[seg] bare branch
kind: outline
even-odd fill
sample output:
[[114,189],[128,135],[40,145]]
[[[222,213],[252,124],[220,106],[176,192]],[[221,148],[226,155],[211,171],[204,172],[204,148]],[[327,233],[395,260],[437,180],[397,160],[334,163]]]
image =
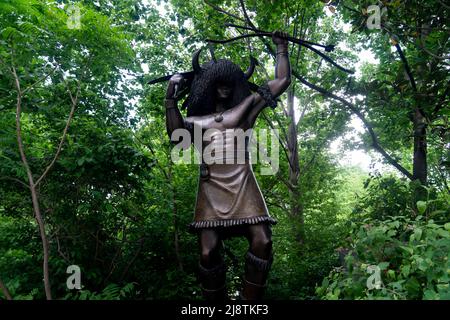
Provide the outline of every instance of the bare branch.
[[223,9],[213,4],[206,0],[204,0],[205,5],[206,4],[215,10],[219,12],[234,18],[240,21],[245,22],[242,18]]
[[432,118],[436,117],[437,113],[445,106],[445,101],[450,92],[450,80],[447,84],[446,89],[442,95],[441,96],[438,103],[436,105],[434,109],[432,114]]
[[[264,112],[261,113],[261,114],[263,118],[268,124],[270,126],[272,130],[275,130],[274,126],[271,120],[266,116]],[[281,145],[284,151],[286,152],[287,148],[285,145],[285,143],[277,133],[276,135],[277,137],[279,142]],[[283,130],[283,134],[286,136],[284,132]],[[286,155],[287,157],[287,154]]]
[[444,3],[443,1],[439,0],[437,1],[444,7],[448,9],[450,9],[450,6],[449,5]]
[[421,35],[419,38],[419,46],[428,54],[434,58],[440,60],[445,60],[450,59],[450,55],[445,56],[439,56],[435,54],[425,47],[425,43],[424,45],[422,37]]
[[58,158],[65,140],[67,133],[69,127],[74,114],[75,109],[78,102],[78,98],[80,90],[81,82],[81,80],[78,81],[77,90],[75,96],[71,93],[70,89],[65,81],[64,81],[66,85],[67,90],[71,99],[71,108],[65,127],[63,131],[63,134],[58,145],[57,150],[52,160],[40,177],[38,179],[35,184],[36,187],[41,181],[42,181],[53,166]]
[[404,66],[409,79],[411,84],[414,91],[415,92],[417,93],[417,89],[416,82],[413,75],[408,62],[400,46],[399,42],[398,41],[395,45],[397,52],[398,52]]
[[126,266],[123,271],[120,278],[120,281],[124,281],[123,280],[127,274],[130,268],[134,263],[141,252],[143,248],[144,243],[144,239],[143,237],[139,239],[139,247],[138,249],[132,258]]
[[[289,157],[288,150],[289,150],[285,143],[278,134],[274,131],[275,134],[280,144],[285,155],[289,165],[291,169],[294,169],[294,162],[293,164],[290,155]],[[263,111],[262,116],[265,121],[266,119],[266,121],[272,130],[275,130],[273,123],[272,122],[265,114]],[[294,187],[290,182],[289,184],[287,180],[282,181],[290,188],[294,188]],[[283,127],[279,124],[279,125],[283,132],[285,136],[286,138],[287,136],[287,135]],[[284,179],[283,177],[279,176],[280,179]]]
[[22,95],[25,95],[25,93],[33,89],[35,86],[44,81],[55,72],[58,67],[59,66],[55,66],[52,70],[52,71],[46,74],[46,75],[39,79],[34,83],[25,89],[23,90]]
[[143,146],[147,147],[155,158],[154,158],[157,165],[160,169],[166,179],[166,180],[170,181],[170,177],[169,177],[168,173],[165,168],[158,160],[158,158],[154,149],[150,142],[147,144],[142,141],[134,132],[133,134],[137,141],[143,145]]
[[72,263],[62,251],[58,235],[55,235],[55,237],[57,244],[57,250],[60,255],[69,265],[72,264]]
[[245,9],[245,4],[243,0],[240,0],[241,7],[244,15],[245,19],[249,24],[251,26],[254,28],[256,27],[254,25],[251,21],[251,20],[248,15],[246,8]]
[[1,178],[0,176],[0,180],[9,180],[14,181],[22,185],[26,188],[29,189],[29,185],[26,184],[26,183],[19,179],[12,177],[6,176],[2,176]]
[[360,110],[353,104],[349,102],[343,98],[336,95],[330,92],[325,89],[313,84],[309,82],[294,70],[292,70],[293,75],[302,83],[310,88],[319,92],[327,98],[331,98],[340,102],[344,105],[354,114],[362,121],[371,138],[372,142],[372,147],[377,151],[392,165],[396,168],[403,174],[407,177],[412,180],[413,178],[412,174],[406,169],[402,166],[391,156],[384,149],[380,144],[378,138],[375,133],[371,124],[367,120]]
[[[248,24],[248,25],[254,29],[258,29],[253,23],[249,17],[246,10],[244,1],[242,0],[240,0],[240,3],[246,19],[246,21]],[[261,36],[260,35],[260,39],[266,47],[267,51],[273,51],[273,50],[270,44],[266,39],[265,37]]]

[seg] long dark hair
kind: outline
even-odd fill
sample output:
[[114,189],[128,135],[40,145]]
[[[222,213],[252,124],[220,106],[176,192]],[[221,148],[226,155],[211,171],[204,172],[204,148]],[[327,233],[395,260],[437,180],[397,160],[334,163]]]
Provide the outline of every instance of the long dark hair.
[[195,58],[198,60],[198,55],[192,59],[195,73],[189,94],[182,106],[187,108],[187,116],[198,116],[207,115],[215,112],[216,99],[217,95],[216,90],[218,84],[224,84],[230,87],[232,96],[226,101],[225,109],[231,108],[237,105],[251,94],[250,87],[247,80],[255,68],[252,64],[245,74],[240,67],[229,60],[224,59],[220,59],[216,61],[211,61],[201,66],[195,64]]

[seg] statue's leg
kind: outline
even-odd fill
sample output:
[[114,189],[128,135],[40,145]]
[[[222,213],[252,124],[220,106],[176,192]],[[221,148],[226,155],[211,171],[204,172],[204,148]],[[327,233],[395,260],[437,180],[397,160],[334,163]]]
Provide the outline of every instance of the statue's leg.
[[269,225],[265,223],[253,225],[248,226],[248,230],[247,237],[249,241],[250,247],[246,255],[245,266],[245,273],[243,281],[243,285],[242,298],[246,300],[258,300],[262,299],[266,285],[266,282],[273,258],[272,257],[272,250],[271,229]]
[[199,266],[199,276],[203,295],[206,301],[215,301],[217,302],[226,300],[227,296],[225,283],[226,277],[226,267],[221,256],[220,250],[221,248],[221,240],[218,232],[213,229],[204,229],[200,231],[199,239],[201,254]]

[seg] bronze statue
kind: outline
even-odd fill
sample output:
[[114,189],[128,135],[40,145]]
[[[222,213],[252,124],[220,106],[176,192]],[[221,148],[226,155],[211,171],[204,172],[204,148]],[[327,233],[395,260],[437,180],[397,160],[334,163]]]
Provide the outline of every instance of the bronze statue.
[[[199,265],[199,276],[204,299],[212,301],[222,301],[227,298],[225,278],[226,270],[220,251],[222,240],[234,236],[245,236],[249,242],[249,249],[246,255],[245,274],[243,280],[242,300],[254,300],[262,298],[269,270],[273,261],[272,253],[271,224],[277,223],[269,214],[264,200],[255,178],[249,158],[248,142],[243,150],[235,150],[245,152],[244,163],[201,163],[196,207],[194,221],[190,226],[191,230],[198,233],[201,255]],[[291,80],[287,35],[281,32],[274,32],[272,38],[277,47],[276,57],[275,78],[252,93],[248,80],[254,68],[254,60],[246,73],[229,60],[211,61],[201,66],[198,61],[199,51],[194,55],[193,62],[194,70],[189,95],[183,103],[187,110],[187,118],[183,117],[177,106],[179,91],[186,79],[183,74],[175,74],[170,78],[165,100],[167,133],[171,136],[176,129],[187,129],[192,134],[196,127],[203,131],[213,128],[218,130],[220,137],[214,135],[200,147],[202,150],[210,144],[220,140],[224,142],[224,148],[231,144],[229,133],[230,129],[251,129],[262,109],[268,105],[275,108],[277,97],[287,89]],[[234,152],[230,157],[237,157]]]

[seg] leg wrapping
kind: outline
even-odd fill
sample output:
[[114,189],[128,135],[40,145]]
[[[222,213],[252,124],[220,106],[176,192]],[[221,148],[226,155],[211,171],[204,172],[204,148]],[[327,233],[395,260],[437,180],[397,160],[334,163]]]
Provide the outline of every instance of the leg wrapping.
[[266,286],[266,282],[268,275],[270,269],[273,261],[273,257],[271,255],[270,259],[263,259],[256,256],[252,253],[249,250],[246,255],[245,273],[243,281],[243,288],[241,296],[242,300],[258,300],[262,299]]
[[222,263],[212,268],[208,269],[199,264],[199,278],[204,298],[208,301],[222,301],[226,300],[226,287],[225,283],[226,279],[226,267],[224,263]]

